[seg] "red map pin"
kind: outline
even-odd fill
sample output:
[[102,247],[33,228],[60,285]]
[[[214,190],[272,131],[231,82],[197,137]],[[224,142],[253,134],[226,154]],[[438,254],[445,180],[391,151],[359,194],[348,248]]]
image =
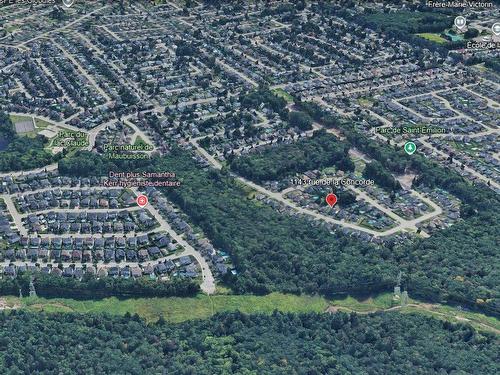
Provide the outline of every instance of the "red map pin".
[[148,204],[148,200],[147,196],[143,195],[139,195],[136,199],[137,204],[142,208]]
[[336,195],[332,193],[329,193],[326,197],[326,199],[325,199],[329,206],[332,207],[336,204],[338,199]]

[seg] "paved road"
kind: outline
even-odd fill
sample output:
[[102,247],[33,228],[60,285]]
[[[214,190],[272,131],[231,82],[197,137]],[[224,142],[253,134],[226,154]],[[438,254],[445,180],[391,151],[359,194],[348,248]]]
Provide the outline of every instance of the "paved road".
[[[208,294],[213,294],[215,291],[215,280],[211,271],[205,259],[186,241],[180,235],[175,232],[151,202],[144,208],[156,219],[160,226],[154,229],[155,231],[159,230],[167,232],[180,245],[184,248],[181,255],[178,254],[163,258],[166,260],[185,255],[189,255],[195,258],[201,268],[202,276],[202,282],[200,286],[203,291]],[[19,214],[14,205],[10,195],[0,195],[0,197],[4,200],[13,219],[22,236],[28,236],[28,233],[21,220],[30,214]],[[90,212],[104,212],[119,211],[125,209],[128,211],[136,211],[142,209],[136,205],[135,207],[116,209],[64,209],[56,208],[47,210],[37,211],[36,214],[42,214],[48,212],[79,212],[83,211]],[[79,234],[67,233],[62,235],[48,234],[39,234],[38,237],[43,238],[51,238],[55,237],[66,238],[88,238],[89,234]],[[145,234],[149,232],[130,232],[125,234],[119,234],[125,237],[133,237]],[[105,263],[108,265],[137,265],[137,263],[125,261],[118,263]],[[132,189],[136,196],[140,194],[137,188]],[[112,237],[116,237],[116,235],[98,236],[105,238]],[[77,186],[67,190],[80,190]],[[18,261],[19,264],[24,264],[25,262]]]
[[[378,237],[386,236],[394,234],[406,229],[416,229],[417,224],[430,219],[442,213],[441,208],[428,199],[424,200],[434,208],[434,211],[418,218],[410,221],[403,219],[398,216],[391,212],[391,215],[398,217],[398,226],[384,231],[377,231],[357,225],[357,224],[347,222],[343,220],[338,220],[315,211],[310,210],[299,206],[283,197],[283,193],[271,191],[240,176],[233,174],[234,178],[255,190],[293,209],[298,212],[315,218],[321,220],[348,228],[366,233]],[[191,139],[190,142],[203,157],[208,160],[213,167],[220,170],[223,165],[197,143],[197,139]],[[389,211],[372,198],[363,193],[363,197],[370,203],[374,203],[379,207],[383,208],[384,213]]]
[[[432,135],[433,138],[454,137],[460,137],[465,136],[470,138],[474,138],[486,135],[495,134],[500,134],[500,129],[493,129],[481,124],[483,126],[487,127],[488,130],[483,131],[468,135],[464,134],[438,134]],[[485,176],[479,173],[475,170],[469,167],[464,165],[464,171],[482,181],[488,183],[497,190],[500,189],[500,184]],[[426,140],[428,136],[423,136],[417,139],[422,145],[437,154],[445,158],[449,158],[451,156],[443,151],[439,150]],[[440,90],[432,91],[432,94],[440,99],[444,100],[448,107],[459,113],[459,117],[467,118],[476,123],[479,123],[477,121],[467,116],[461,112],[451,107],[450,103],[445,99],[436,94],[440,92],[450,90],[446,89],[444,90]],[[369,113],[384,123],[384,127],[392,127],[393,123],[387,119],[375,113],[368,109]],[[386,142],[388,138],[376,132],[375,136],[384,140]],[[456,166],[461,167],[463,163],[453,158],[453,162]],[[428,95],[428,93],[411,96],[406,98]],[[397,144],[402,147],[404,146],[405,140]],[[406,109],[409,109],[396,101],[393,101]]]
[[[428,117],[410,107],[407,106],[399,102],[400,99],[396,100],[392,100],[392,103],[396,104],[398,106],[402,109],[413,114],[414,115],[428,122],[433,121],[431,120],[436,120],[445,119],[441,117]],[[451,105],[448,109],[456,113],[456,115],[454,116],[446,117],[446,119],[457,119],[462,118],[465,116],[460,116],[453,108],[452,110]],[[437,95],[436,98],[438,98]]]
[[16,226],[19,230],[21,235],[26,236],[27,232],[22,222],[22,219],[17,210],[10,196],[6,195],[0,195],[0,199],[3,199],[6,205],[8,210],[12,217]]
[[[193,256],[201,267],[202,277],[201,289],[208,294],[213,294],[215,291],[215,279],[205,259],[194,248],[172,229],[168,223],[154,206],[151,202],[146,208],[160,224],[160,229],[167,232],[174,239],[184,248],[182,255],[189,255]],[[22,218],[28,214],[19,214],[12,201],[11,195],[4,194],[0,196],[4,200],[17,228],[19,229],[21,235],[27,236],[28,233],[22,222]],[[90,150],[94,147],[97,134],[103,129],[117,120],[112,120],[102,124],[88,132],[89,136],[89,144],[88,149]],[[16,176],[33,173],[56,170],[58,164],[53,164],[46,167],[35,170],[1,174],[0,177],[5,176]],[[154,146],[154,144],[148,136],[134,124],[128,120],[134,115],[124,117],[124,121],[133,128],[136,133],[141,136],[144,140]],[[57,235],[57,237],[87,238],[89,235],[81,235],[69,233],[61,235]],[[56,125],[77,131],[84,131],[81,129],[73,127],[64,123],[56,123]],[[61,190],[74,190],[87,189],[84,187],[73,187],[63,188],[62,186]],[[126,237],[131,237],[147,233],[141,233],[131,232],[123,235]],[[47,211],[58,211],[65,212],[76,211],[73,209],[52,209]],[[99,209],[95,210],[82,210],[80,211],[105,212],[112,211],[109,209]],[[52,190],[53,188],[27,192],[21,194],[27,194]],[[53,234],[43,234],[39,236],[50,238],[56,236]],[[139,190],[133,187],[134,194],[139,195]],[[105,189],[97,187],[88,187],[89,189]],[[136,210],[140,207],[129,208],[126,210]],[[49,119],[44,120],[54,123],[55,122]],[[128,264],[128,261],[121,264]],[[18,114],[22,116],[27,114]],[[42,213],[46,211],[39,211]]]
[[[146,207],[160,224],[160,229],[167,232],[174,239],[184,248],[183,255],[189,255],[193,256],[201,267],[202,275],[202,282],[200,286],[203,291],[208,294],[213,294],[215,291],[215,281],[212,273],[205,259],[186,241],[178,234],[174,231],[158,210],[154,206],[153,204],[149,203]],[[138,188],[133,188],[133,190],[136,195],[140,195]]]
[[16,46],[23,46],[30,43],[31,42],[49,35],[53,33],[61,31],[71,27],[72,26],[91,16],[96,13],[97,13],[106,8],[107,8],[107,5],[100,8],[94,10],[74,20],[63,26],[50,30],[39,35],[33,38],[19,44]]
[[29,174],[35,174],[44,172],[48,172],[57,170],[58,166],[57,162],[56,164],[51,164],[44,167],[39,168],[27,171],[21,171],[5,173],[0,173],[0,178],[7,177],[17,177]]
[[225,70],[237,75],[242,79],[247,82],[251,84],[254,87],[258,87],[258,84],[252,79],[247,76],[243,73],[237,70],[231,66],[225,63],[220,59],[216,57],[216,63],[225,69]]
[[144,151],[145,153],[150,154],[155,151],[156,148],[154,143],[146,133],[128,119],[132,116],[128,116],[123,119],[123,120],[125,124],[133,129],[135,133],[133,135],[130,143],[133,145],[136,141],[138,137],[141,137],[143,141],[152,146],[153,146],[153,150],[151,151]]
[[[496,189],[500,189],[500,185],[491,179],[479,173],[473,169],[463,164],[455,159],[453,159],[453,163],[458,167],[461,168],[462,164],[464,166],[463,170],[471,175],[484,182],[487,183],[489,182],[491,186],[495,187]],[[418,141],[433,152],[445,158],[449,158],[450,155],[443,151],[439,150],[422,137],[418,139]]]
[[78,61],[62,46],[58,43],[51,39],[51,43],[57,47],[63,54],[67,59],[71,61],[76,68],[78,72],[84,76],[92,85],[106,101],[106,104],[112,101],[111,97],[99,86],[92,75],[87,72],[81,65],[79,61]]
[[[475,91],[474,92],[474,88],[475,84],[473,85],[469,85],[465,86],[465,90],[468,91],[474,95],[475,95],[486,101],[488,105],[489,106],[495,109],[498,109],[498,107],[500,104],[500,102],[495,101],[494,99],[483,96],[482,94]],[[497,86],[500,86],[496,84],[494,84]]]

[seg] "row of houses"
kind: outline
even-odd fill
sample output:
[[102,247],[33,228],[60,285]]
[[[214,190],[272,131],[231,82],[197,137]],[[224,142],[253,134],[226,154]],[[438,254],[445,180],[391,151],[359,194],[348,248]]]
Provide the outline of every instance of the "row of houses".
[[[0,178],[0,193],[14,194],[21,193],[27,193],[34,192],[38,190],[53,190],[57,193],[56,189],[73,188],[78,188],[85,189],[91,187],[102,187],[104,181],[108,179],[107,177],[78,177],[60,176],[56,170],[52,171],[44,171],[36,173],[29,173],[13,176],[5,175]],[[117,189],[110,189],[111,192]]]
[[56,188],[37,192],[17,195],[13,199],[19,212],[24,213],[46,210],[52,208],[66,208],[75,209],[79,208],[86,209],[107,209],[105,208],[116,209],[130,207],[136,205],[134,193],[120,189],[84,189],[80,190]]
[[145,231],[150,230],[159,224],[147,210],[143,209],[142,210],[132,211],[127,210],[103,212],[71,211],[69,212],[59,212],[49,211],[48,213],[30,214],[23,220],[30,233],[51,233],[58,234],[73,233],[90,234],[128,233],[135,231]]
[[200,276],[199,266],[190,256],[183,256],[175,259],[170,259],[154,263],[121,266],[117,265],[109,266],[104,265],[96,266],[91,264],[79,265],[72,264],[66,266],[54,264],[45,264],[41,265],[32,263],[20,264],[9,263],[11,264],[0,265],[0,275],[7,277],[15,277],[20,274],[26,273],[30,273],[34,274],[39,272],[56,276],[69,277],[79,279],[83,279],[87,275],[100,278],[106,277],[139,278],[145,276],[152,278],[178,277],[189,278],[196,278]]

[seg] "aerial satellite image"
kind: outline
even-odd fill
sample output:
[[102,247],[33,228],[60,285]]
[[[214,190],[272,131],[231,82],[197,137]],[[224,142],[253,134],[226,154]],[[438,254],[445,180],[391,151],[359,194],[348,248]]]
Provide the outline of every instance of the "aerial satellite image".
[[500,365],[500,1],[366,0],[0,0],[0,374],[240,375],[497,375]]

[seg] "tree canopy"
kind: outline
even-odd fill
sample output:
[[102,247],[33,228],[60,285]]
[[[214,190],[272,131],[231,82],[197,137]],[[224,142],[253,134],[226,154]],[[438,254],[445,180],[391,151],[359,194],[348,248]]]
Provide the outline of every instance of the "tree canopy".
[[[399,271],[403,271],[408,290],[422,299],[464,304],[472,308],[477,308],[494,315],[499,315],[500,279],[493,265],[498,259],[494,242],[500,226],[499,214],[495,208],[496,197],[480,187],[469,185],[461,178],[448,188],[473,208],[471,216],[426,239],[416,240],[414,244],[401,246],[391,241],[381,245],[363,241],[340,232],[331,233],[327,228],[300,216],[283,215],[270,207],[248,198],[248,192],[230,175],[214,170],[201,170],[189,152],[174,148],[170,154],[150,160],[147,166],[135,165],[139,170],[176,171],[181,187],[161,190],[186,213],[192,222],[202,228],[214,246],[229,253],[238,272],[237,276],[227,275],[226,280],[235,292],[264,294],[274,291],[328,295],[339,293],[381,292],[392,289]],[[452,173],[443,171],[433,164],[429,164],[427,172],[435,185],[442,186],[450,178],[456,179]],[[396,159],[384,148],[381,155],[389,155],[387,161]],[[97,170],[93,173],[107,174],[107,170]],[[473,212],[480,207],[487,207],[477,213]],[[133,164],[126,164],[129,169]]]
[[6,141],[7,145],[4,151],[0,151],[0,172],[5,172],[34,169],[48,165],[60,159],[61,155],[52,155],[45,147],[48,141],[46,137],[39,135],[33,137],[23,136],[18,136],[15,131],[14,126],[8,114],[4,112],[0,111],[0,140]]
[[454,324],[414,314],[384,313],[366,316],[342,313],[330,314],[287,314],[276,312],[271,315],[246,315],[238,312],[219,314],[210,319],[190,321],[179,324],[169,324],[161,320],[155,324],[147,325],[136,316],[113,317],[104,315],[93,315],[29,313],[15,310],[9,313],[0,312],[0,365],[4,374],[146,374],[289,374],[460,374],[471,373],[482,375],[499,373],[500,367],[497,360],[500,354],[498,339],[495,335],[479,333],[464,324]]
[[266,180],[277,180],[294,175],[296,173],[304,172],[309,170],[335,166],[344,171],[350,171],[354,170],[354,164],[348,155],[349,145],[339,140],[335,136],[324,131],[316,131],[312,137],[308,138],[303,138],[291,144],[275,144],[258,150],[247,155],[236,158],[231,162],[231,167],[243,176],[258,182]]

